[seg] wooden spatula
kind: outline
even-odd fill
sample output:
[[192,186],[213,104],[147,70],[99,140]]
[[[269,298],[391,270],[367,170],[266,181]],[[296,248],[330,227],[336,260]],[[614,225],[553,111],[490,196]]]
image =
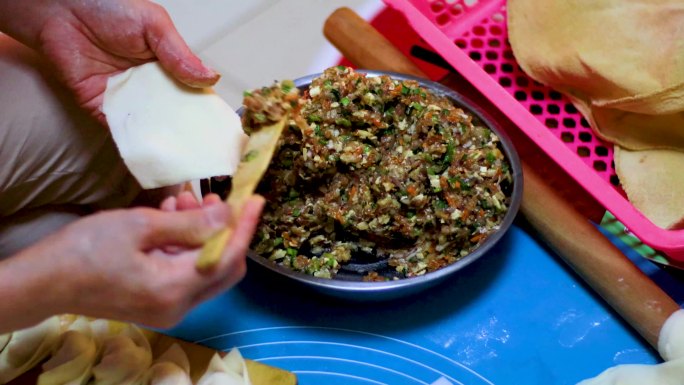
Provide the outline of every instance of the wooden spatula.
[[[243,206],[248,198],[252,196],[261,179],[268,168],[274,153],[288,117],[286,116],[279,121],[271,125],[253,129],[250,138],[243,151],[242,159],[232,180],[232,188],[226,201],[231,207],[235,224],[239,220]],[[205,244],[196,263],[196,267],[201,270],[212,269],[220,260],[221,255],[233,231],[229,228],[225,228],[212,236]]]

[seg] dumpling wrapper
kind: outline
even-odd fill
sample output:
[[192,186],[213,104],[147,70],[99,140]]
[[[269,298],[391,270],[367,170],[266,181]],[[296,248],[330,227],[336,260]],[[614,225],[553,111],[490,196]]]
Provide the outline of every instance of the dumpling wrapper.
[[684,2],[676,0],[549,0],[541,7],[538,0],[509,0],[507,4],[509,40],[516,59],[524,72],[536,80],[566,94],[589,121],[598,135],[606,140],[631,150],[662,149],[684,150],[684,44],[680,44],[684,36]]
[[152,353],[150,344],[143,331],[134,325],[127,325],[120,333],[106,337],[103,343],[101,360],[92,368],[93,376],[93,385],[119,385],[140,384],[145,373],[152,363]]
[[59,317],[53,316],[34,326],[21,330],[12,333],[10,339],[0,354],[0,385],[10,381],[31,369],[50,354],[54,346],[58,343],[60,334],[60,321]]
[[186,353],[178,344],[174,343],[158,358],[148,371],[142,385],[192,385],[192,381],[190,377],[190,364]]
[[548,0],[541,7],[538,0],[509,0],[507,4],[509,38],[514,55],[522,70],[532,78],[565,94],[590,123],[593,130],[600,138],[615,144],[615,166],[622,185],[631,203],[654,224],[665,229],[681,228],[684,223],[684,209],[681,203],[684,196],[684,175],[681,171],[684,156],[674,151],[684,152],[684,44],[680,44],[684,38],[684,2],[677,0]]
[[82,385],[88,382],[92,374],[92,368],[97,357],[98,349],[97,343],[93,335],[88,319],[84,317],[80,317],[70,324],[66,332],[62,334],[60,342],[52,356],[43,366],[43,372],[38,378],[37,385]]
[[217,352],[212,358],[204,375],[199,380],[197,385],[251,385],[249,375],[245,361],[237,348],[233,348],[223,359]]
[[143,188],[148,189],[173,185],[196,179],[233,174],[239,164],[242,148],[247,139],[238,116],[223,99],[210,88],[200,89],[189,87],[172,78],[156,61],[130,69],[108,79],[102,108],[114,140],[126,165]]
[[667,229],[676,229],[684,226],[684,177],[684,152],[669,150],[654,150],[632,151],[615,146],[615,153],[614,157],[616,172],[623,188],[632,204],[643,214],[657,226]]

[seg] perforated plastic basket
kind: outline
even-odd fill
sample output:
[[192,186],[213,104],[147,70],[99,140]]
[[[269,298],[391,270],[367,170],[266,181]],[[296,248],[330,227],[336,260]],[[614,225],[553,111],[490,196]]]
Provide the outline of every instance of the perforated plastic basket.
[[656,226],[638,211],[622,194],[614,169],[612,144],[601,142],[593,133],[588,123],[567,99],[559,93],[534,81],[523,73],[516,62],[507,39],[506,11],[505,0],[384,0],[387,4],[404,14],[411,26],[437,53],[470,82],[504,113],[525,133],[635,235],[646,244],[665,253],[676,262],[684,262],[684,230],[668,231]]

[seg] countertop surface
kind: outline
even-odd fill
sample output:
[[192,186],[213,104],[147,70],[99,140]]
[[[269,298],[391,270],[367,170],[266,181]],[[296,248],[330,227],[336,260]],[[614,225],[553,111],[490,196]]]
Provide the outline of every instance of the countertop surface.
[[[245,356],[298,373],[301,384],[430,384],[443,377],[453,384],[573,384],[618,363],[658,363],[658,355],[644,342],[554,254],[540,245],[524,228],[516,224],[494,250],[464,270],[452,280],[422,294],[385,303],[346,302],[317,295],[300,288],[270,280],[256,265],[251,266],[247,278],[233,290],[198,307],[170,334],[219,349],[239,347]],[[646,261],[644,268],[682,304],[684,297],[684,282]],[[625,249],[641,265],[644,259]]]

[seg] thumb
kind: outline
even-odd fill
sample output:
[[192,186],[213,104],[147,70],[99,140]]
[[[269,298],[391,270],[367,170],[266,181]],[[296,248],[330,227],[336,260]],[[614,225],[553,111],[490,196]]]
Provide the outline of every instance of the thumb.
[[231,224],[231,211],[226,203],[221,202],[192,210],[169,212],[155,210],[149,217],[147,230],[142,239],[142,246],[146,249],[157,248],[167,246],[196,247],[200,246],[212,235],[217,231]]
[[154,12],[149,15],[150,20],[147,24],[146,37],[150,47],[157,57],[162,66],[178,80],[187,85],[193,87],[206,87],[213,86],[219,80],[220,76],[217,72],[205,66],[199,58],[192,52],[175,27],[167,12],[162,7],[157,7],[158,12]]

